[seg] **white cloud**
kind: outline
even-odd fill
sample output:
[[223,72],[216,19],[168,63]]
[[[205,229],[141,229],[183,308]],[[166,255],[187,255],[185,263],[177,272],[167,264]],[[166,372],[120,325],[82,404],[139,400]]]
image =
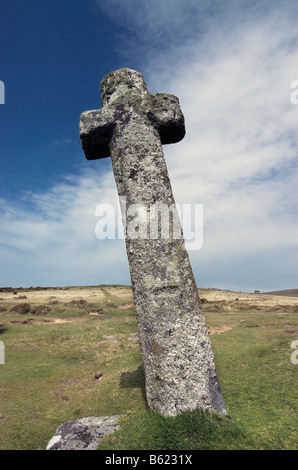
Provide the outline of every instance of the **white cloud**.
[[[297,248],[295,210],[297,183],[294,171],[297,152],[296,107],[290,102],[291,82],[298,78],[295,44],[297,37],[294,13],[297,3],[288,1],[272,6],[272,2],[227,2],[160,0],[143,1],[101,0],[99,4],[122,29],[122,39],[118,49],[135,64],[139,64],[150,91],[174,93],[178,96],[185,116],[187,135],[181,143],[163,147],[177,203],[204,203],[204,245],[200,251],[189,253],[199,286],[269,290],[297,287],[297,271],[293,256]],[[6,271],[2,283],[10,279],[19,279],[19,284],[50,284],[55,285],[130,282],[123,240],[103,242],[96,239],[94,231],[97,220],[94,214],[97,203],[116,202],[116,190],[112,172],[108,172],[99,180],[95,173],[87,172],[78,177],[70,177],[62,183],[43,193],[27,193],[19,207],[4,200],[3,235],[4,244],[2,259]],[[57,139],[57,145],[68,144]]]
[[[268,289],[289,283],[294,287],[298,279],[294,261],[294,254],[297,249],[297,223],[295,219],[297,191],[297,177],[294,172],[297,154],[296,108],[290,103],[289,96],[290,85],[296,65],[296,53],[286,40],[287,23],[283,23],[284,29],[275,30],[275,18],[268,18],[257,25],[246,25],[227,50],[224,37],[209,63],[194,54],[189,60],[187,67],[178,67],[173,79],[163,80],[162,84],[179,96],[186,120],[187,134],[184,141],[165,150],[176,201],[204,202],[204,246],[200,252],[191,254],[197,278],[203,281],[208,275],[211,267],[218,263],[219,271],[233,269],[235,286],[237,286],[237,275],[245,269],[252,282],[247,282],[252,289],[256,269],[250,269],[245,260],[249,255],[258,267],[258,273],[263,272],[263,284],[261,288]],[[266,254],[275,257],[274,271],[264,258]],[[293,258],[283,256],[288,248],[293,252]],[[221,278],[221,283],[228,287],[228,282]],[[207,273],[201,267],[204,260]],[[233,282],[230,274],[229,281]],[[240,283],[243,287],[243,278]]]
[[25,286],[32,285],[81,285],[114,282],[115,276],[121,282],[129,282],[127,264],[123,240],[112,240],[104,243],[95,237],[95,227],[98,220],[95,215],[96,206],[107,201],[117,205],[117,196],[112,174],[108,172],[102,175],[100,182],[95,172],[86,172],[78,177],[68,177],[65,182],[52,187],[49,191],[42,193],[25,193],[22,203],[12,204],[2,201],[1,249],[2,273],[1,285],[17,284]]
[[[297,247],[295,211],[297,180],[294,173],[297,154],[297,108],[290,101],[291,83],[298,75],[296,53],[297,35],[294,20],[297,2],[234,2],[180,2],[168,0],[161,2],[139,2],[133,15],[134,1],[121,2],[113,0],[106,9],[114,20],[138,36],[143,55],[140,64],[150,91],[168,92],[178,96],[185,116],[187,133],[185,139],[178,144],[164,148],[176,202],[204,203],[204,247],[197,253],[192,252],[193,266],[198,280],[210,279],[210,269],[218,263],[219,272],[234,271],[234,286],[245,265],[247,285],[253,288],[256,264],[262,276],[264,289],[276,288],[297,285],[297,271],[293,259]],[[140,49],[127,47],[126,53],[135,63]],[[158,50],[154,47],[163,35],[167,38]],[[226,280],[216,275],[214,283],[224,285]],[[275,263],[268,263],[267,257],[275,258]],[[293,252],[293,257],[285,256],[285,251]],[[201,270],[202,261],[206,271]],[[233,283],[233,274],[228,280]]]

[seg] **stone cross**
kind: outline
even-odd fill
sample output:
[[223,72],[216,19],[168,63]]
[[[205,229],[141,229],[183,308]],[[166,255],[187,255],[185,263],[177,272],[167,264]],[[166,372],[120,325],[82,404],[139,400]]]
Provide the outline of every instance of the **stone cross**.
[[[139,336],[146,381],[146,397],[148,406],[166,416],[173,416],[181,412],[198,408],[226,413],[215,368],[214,359],[198,292],[183,237],[126,237],[126,246],[136,311]],[[180,108],[178,98],[172,95],[156,93],[150,95],[140,72],[124,68],[108,74],[101,83],[102,109],[83,112],[80,119],[80,135],[85,156],[90,160],[111,156],[114,175],[119,196],[126,198],[126,207],[137,203],[148,209],[154,205],[160,204],[176,208],[161,144],[179,142],[185,135],[184,118]],[[129,222],[123,209],[124,233]],[[178,218],[174,208],[173,220]]]

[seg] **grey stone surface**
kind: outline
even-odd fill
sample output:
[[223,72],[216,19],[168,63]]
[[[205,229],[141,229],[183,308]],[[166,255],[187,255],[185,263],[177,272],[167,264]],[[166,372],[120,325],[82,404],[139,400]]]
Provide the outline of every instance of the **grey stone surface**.
[[48,444],[46,450],[96,450],[100,439],[103,437],[116,431],[119,427],[118,420],[125,415],[113,415],[115,416],[99,417],[89,417],[70,421],[63,424],[57,429],[54,435]]
[[[201,408],[210,411],[226,412],[215,368],[214,359],[198,292],[183,238],[133,238],[126,235],[126,245],[138,325],[138,331],[146,380],[146,394],[148,406],[169,417],[183,411]],[[145,220],[153,204],[163,204],[169,207],[175,204],[161,144],[178,143],[185,135],[184,119],[177,96],[163,94],[149,94],[142,75],[130,69],[120,69],[107,75],[101,85],[103,108],[82,113],[80,123],[80,135],[84,152],[87,159],[111,157],[119,197],[126,197],[126,207],[141,203],[146,209]],[[130,220],[123,205],[122,214],[125,234]],[[174,208],[173,220],[180,220]]]

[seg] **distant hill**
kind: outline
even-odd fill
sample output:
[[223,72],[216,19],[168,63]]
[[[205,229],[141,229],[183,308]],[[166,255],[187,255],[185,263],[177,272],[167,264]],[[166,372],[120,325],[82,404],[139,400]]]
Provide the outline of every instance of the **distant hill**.
[[297,297],[298,297],[298,289],[291,289],[287,290],[274,291],[268,292],[262,292],[262,294],[276,295],[280,296]]

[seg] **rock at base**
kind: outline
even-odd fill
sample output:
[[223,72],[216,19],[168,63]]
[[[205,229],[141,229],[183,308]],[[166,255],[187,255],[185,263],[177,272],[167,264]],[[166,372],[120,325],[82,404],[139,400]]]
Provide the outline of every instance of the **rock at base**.
[[102,417],[90,417],[69,421],[61,425],[56,431],[54,435],[47,445],[46,450],[96,450],[100,439],[107,435],[116,431],[119,427],[118,421],[126,414],[118,415]]

